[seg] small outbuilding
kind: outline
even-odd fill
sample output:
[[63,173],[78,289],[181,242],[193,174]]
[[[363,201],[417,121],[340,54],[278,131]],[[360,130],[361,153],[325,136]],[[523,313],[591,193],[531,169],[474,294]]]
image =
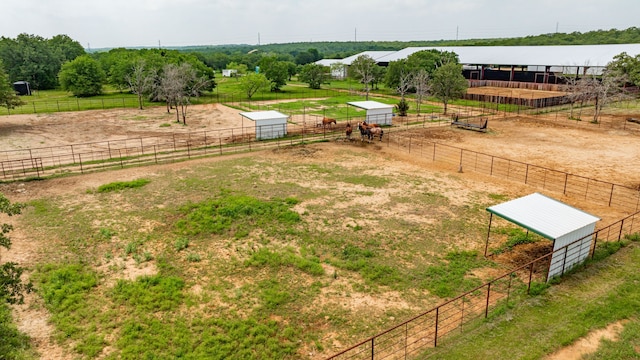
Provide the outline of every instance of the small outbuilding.
[[222,76],[225,77],[233,77],[237,75],[237,69],[223,69],[222,72]]
[[287,121],[289,116],[276,111],[270,110],[272,111],[240,112],[241,116],[255,122],[255,131],[257,140],[262,140],[273,139],[283,137],[287,134]]
[[560,275],[574,266],[584,261],[591,252],[596,223],[600,218],[546,196],[539,193],[534,193],[529,195],[487,208],[491,215],[485,250],[485,256],[488,246],[493,214],[553,241],[553,254],[548,268],[547,280]]
[[382,103],[375,101],[356,101],[354,102],[348,102],[347,104],[366,110],[365,122],[372,124],[387,125],[392,125],[393,110],[394,106],[392,105]]
[[17,94],[20,95],[31,95],[31,90],[29,82],[23,81],[13,82],[13,87]]

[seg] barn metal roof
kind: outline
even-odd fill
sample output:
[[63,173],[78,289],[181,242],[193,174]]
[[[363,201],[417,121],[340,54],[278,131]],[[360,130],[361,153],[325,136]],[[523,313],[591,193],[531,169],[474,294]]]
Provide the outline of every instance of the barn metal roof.
[[529,195],[500,204],[489,207],[486,210],[509,221],[532,231],[546,238],[553,240],[601,220],[600,218],[546,196],[539,193],[534,193]]
[[288,118],[288,115],[286,115],[274,110],[268,111],[245,112],[240,112],[240,115],[254,121],[263,120],[277,119],[282,118]]
[[[465,46],[421,47],[411,47],[382,55],[370,56],[379,63],[386,63],[406,58],[417,51],[428,50],[450,51],[456,53],[459,57],[461,65],[503,65],[526,66],[555,66],[574,67],[578,66],[597,67],[603,67],[613,60],[616,55],[625,52],[632,57],[640,54],[640,44],[603,44],[601,45],[565,45],[543,46]],[[372,53],[385,53],[383,52],[365,52],[343,59],[342,62],[348,65],[360,55],[368,55]]]
[[378,59],[394,54],[397,51],[367,51],[342,59],[340,62],[346,65],[351,65],[352,62],[356,60],[359,56],[365,55],[370,57],[376,61],[376,62],[380,62]]
[[375,101],[355,101],[353,102],[347,102],[347,104],[360,108],[367,110],[380,109],[392,108],[395,106],[391,105],[382,103]]

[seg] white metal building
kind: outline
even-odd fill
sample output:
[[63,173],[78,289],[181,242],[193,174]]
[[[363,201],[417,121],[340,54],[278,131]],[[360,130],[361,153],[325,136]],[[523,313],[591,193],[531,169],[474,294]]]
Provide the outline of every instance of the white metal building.
[[[584,261],[590,253],[592,245],[596,222],[600,220],[600,218],[546,196],[539,193],[534,193],[529,195],[487,208],[487,211],[491,213],[491,218],[495,215],[553,241],[553,255],[550,262],[547,280],[555,276],[561,275],[575,265]],[[488,246],[491,223],[490,219],[487,240]]]
[[392,125],[393,110],[394,106],[392,105],[382,103],[375,101],[356,101],[354,102],[348,102],[347,104],[366,110],[365,122],[372,124],[387,125]]
[[232,77],[236,75],[237,75],[237,69],[223,69],[222,72],[222,76],[225,77]]
[[240,113],[241,116],[255,122],[255,127],[256,139],[259,140],[273,139],[285,136],[287,133],[287,121],[289,116],[276,111],[269,111],[245,112]]

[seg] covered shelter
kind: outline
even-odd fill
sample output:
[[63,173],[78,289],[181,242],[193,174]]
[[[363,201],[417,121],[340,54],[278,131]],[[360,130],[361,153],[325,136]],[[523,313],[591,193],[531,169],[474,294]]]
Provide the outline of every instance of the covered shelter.
[[18,81],[13,83],[13,87],[14,89],[18,95],[30,95],[32,94],[29,82],[23,81]]
[[587,258],[591,250],[596,223],[600,218],[546,196],[539,193],[535,193],[500,204],[489,207],[485,209],[491,214],[487,236],[485,251],[486,257],[493,215],[498,216],[510,222],[518,225],[543,237],[553,241],[553,251],[547,275],[547,280],[562,274]]
[[255,132],[257,140],[262,140],[273,139],[285,136],[287,133],[287,121],[289,116],[273,110],[267,111],[245,112],[240,113],[241,116],[255,122]]
[[347,104],[366,110],[365,121],[370,124],[388,125],[392,125],[393,110],[394,106],[392,105],[382,103],[375,101],[356,101],[354,102],[348,102]]

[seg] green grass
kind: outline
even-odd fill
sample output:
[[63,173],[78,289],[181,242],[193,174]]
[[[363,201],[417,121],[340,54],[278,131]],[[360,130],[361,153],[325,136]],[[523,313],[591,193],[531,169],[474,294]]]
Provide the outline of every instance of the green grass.
[[97,192],[102,193],[117,191],[124,190],[122,189],[138,188],[146,185],[151,181],[147,179],[138,179],[131,181],[124,181],[114,182],[102,185],[97,188]]
[[11,315],[11,310],[7,304],[0,301],[0,359],[13,360],[19,360],[36,359],[36,357],[32,350],[30,341],[28,336],[20,332],[13,323],[13,319]]
[[445,338],[436,350],[438,359],[486,358],[499,359],[538,359],[574,342],[587,334],[590,330],[603,328],[610,324],[623,319],[632,319],[626,326],[622,336],[629,340],[606,344],[599,352],[587,358],[594,359],[632,359],[640,357],[637,350],[640,308],[640,247],[630,246],[602,261],[593,263],[585,269],[563,279],[562,283],[549,288],[543,293],[506,309],[486,322],[477,324],[466,330],[464,335]]

